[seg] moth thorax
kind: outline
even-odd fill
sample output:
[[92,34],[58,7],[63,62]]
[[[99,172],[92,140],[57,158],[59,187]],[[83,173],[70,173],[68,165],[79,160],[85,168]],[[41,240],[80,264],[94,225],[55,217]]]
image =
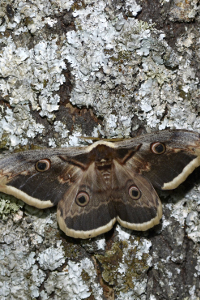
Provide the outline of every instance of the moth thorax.
[[104,180],[106,185],[108,184],[109,186],[111,175],[112,161],[103,161],[99,162],[95,162],[97,170],[100,172]]
[[106,170],[111,169],[112,165],[112,160],[103,160],[103,159],[100,161],[95,162],[96,166],[98,170]]

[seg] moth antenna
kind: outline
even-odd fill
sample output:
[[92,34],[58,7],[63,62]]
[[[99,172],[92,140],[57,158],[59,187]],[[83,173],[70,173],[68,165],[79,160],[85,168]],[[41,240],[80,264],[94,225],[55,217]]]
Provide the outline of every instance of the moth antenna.
[[116,142],[122,141],[126,139],[124,138],[105,138],[93,137],[89,137],[79,136],[79,138],[87,140],[100,141]]

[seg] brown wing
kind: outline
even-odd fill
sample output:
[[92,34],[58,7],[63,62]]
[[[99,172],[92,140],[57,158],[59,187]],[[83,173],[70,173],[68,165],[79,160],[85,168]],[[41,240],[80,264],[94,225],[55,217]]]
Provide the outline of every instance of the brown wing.
[[[111,229],[116,220],[116,212],[114,208],[113,202],[110,202],[110,198],[109,196],[110,192],[101,173],[95,168],[95,163],[92,163],[87,170],[84,171],[81,178],[73,185],[67,190],[64,196],[58,205],[58,212],[57,216],[59,225],[60,227],[67,235],[78,238],[88,238],[96,236]],[[82,203],[78,200],[78,195],[83,195]]]
[[[156,133],[148,134],[143,136],[125,141],[126,142],[117,143],[120,148],[124,147],[127,148],[135,147],[136,144],[140,144],[139,150],[127,161],[127,165],[130,170],[133,170],[140,174],[144,175],[154,186],[163,189],[174,189],[183,182],[194,169],[200,165],[200,136],[198,133],[181,130],[167,130]],[[164,150],[162,153],[162,144],[164,146]],[[156,148],[156,142],[157,144],[157,151]]]
[[[114,160],[110,169],[105,169],[106,171],[99,170],[94,162],[84,173],[81,179],[68,189],[68,190],[58,205],[58,222],[61,228],[67,235],[80,238],[88,238],[96,236],[111,229],[117,219],[122,226],[137,230],[146,230],[159,223],[162,213],[162,209],[160,201],[155,191],[150,183],[142,176],[129,171]],[[132,187],[137,188],[140,194],[139,198],[132,197],[131,190]],[[82,203],[77,202],[77,195],[83,195]]]
[[[72,183],[77,181],[82,174],[80,168],[74,166],[62,159],[62,155],[73,153],[74,148],[70,149],[49,149],[32,151],[28,151],[17,153],[0,160],[0,191],[14,196],[33,206],[40,208],[50,207],[55,205],[59,202],[63,195]],[[38,161],[40,163],[39,167],[45,167],[45,162],[50,169],[38,171],[37,165]]]

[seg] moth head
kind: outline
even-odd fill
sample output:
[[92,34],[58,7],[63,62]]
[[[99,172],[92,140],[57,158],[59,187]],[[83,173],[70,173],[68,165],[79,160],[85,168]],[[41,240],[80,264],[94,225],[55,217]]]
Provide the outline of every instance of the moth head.
[[88,194],[89,193],[83,192],[85,191],[80,191],[77,195],[75,200],[77,205],[82,207],[86,206],[89,202],[90,198]]
[[141,192],[136,185],[131,185],[129,188],[128,193],[129,191],[129,197],[130,195],[131,199],[136,200],[140,199],[140,198],[142,194]]
[[164,143],[159,142],[155,142],[153,143],[152,143],[150,147],[151,151],[155,154],[161,154],[165,153],[166,149],[166,147]]
[[36,170],[39,172],[44,172],[50,169],[51,165],[51,163],[49,159],[42,159],[38,161],[37,161],[35,165]]

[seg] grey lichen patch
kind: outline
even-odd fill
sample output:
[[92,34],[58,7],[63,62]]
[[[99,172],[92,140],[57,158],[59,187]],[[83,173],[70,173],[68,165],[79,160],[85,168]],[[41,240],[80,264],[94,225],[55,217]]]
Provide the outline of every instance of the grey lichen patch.
[[[66,79],[62,73],[66,67],[64,61],[60,54],[60,47],[59,43],[63,43],[63,38],[52,32],[48,41],[40,37],[46,35],[45,30],[45,26],[54,27],[57,23],[56,17],[51,18],[52,12],[57,13],[65,9],[70,9],[72,2],[55,4],[54,7],[50,5],[49,1],[44,1],[40,3],[28,3],[25,1],[17,1],[14,3],[7,4],[7,2],[2,1],[0,5],[1,16],[4,20],[0,26],[0,41],[1,45],[0,60],[0,87],[1,97],[6,101],[1,105],[0,124],[0,137],[7,135],[8,139],[6,145],[15,147],[20,144],[23,145],[27,144],[29,139],[32,139],[39,134],[43,135],[44,126],[36,122],[31,115],[31,109],[39,112],[41,117],[46,117],[50,120],[56,119],[54,112],[58,110],[60,98],[57,91]],[[12,18],[9,18],[7,8],[9,4],[9,10],[12,10],[13,14]],[[8,33],[8,29],[12,29],[12,35]]]
[[[161,31],[156,30],[154,25],[139,21],[133,18],[138,12],[135,5],[131,7],[136,9],[131,18],[124,19],[120,12],[116,11],[115,17],[110,20],[107,16],[111,17],[113,12],[102,2],[88,5],[82,10],[75,10],[73,14],[77,31],[69,31],[66,36],[68,47],[64,49],[62,55],[66,57],[73,68],[72,72],[75,77],[75,85],[71,95],[71,103],[80,106],[93,106],[98,116],[104,116],[103,125],[103,131],[105,135],[114,136],[129,136],[132,117],[137,113],[139,119],[147,122],[147,131],[154,127],[161,129],[168,127],[188,127],[197,126],[198,120],[194,118],[195,114],[191,104],[182,101],[179,91],[180,81],[187,94],[185,99],[193,98],[198,92],[198,80],[194,74],[192,82],[189,86],[186,82],[186,78],[191,77],[192,71],[190,67],[190,53],[186,56],[171,49],[165,40],[165,34]],[[184,112],[188,107],[192,112],[192,116],[188,117]],[[178,104],[175,108],[170,107],[175,100]],[[184,64],[187,64],[187,70],[183,73]],[[192,47],[193,43],[189,43],[187,47]],[[86,45],[87,51],[81,45]],[[176,117],[178,112],[180,118]],[[95,24],[96,31],[93,30]]]
[[[134,116],[141,122],[146,123],[148,132],[153,128],[162,129],[167,127],[184,128],[198,128],[199,118],[195,113],[195,97],[199,95],[198,90],[198,81],[192,63],[192,50],[198,37],[198,33],[188,31],[185,37],[180,37],[177,41],[177,50],[173,49],[167,44],[164,33],[156,29],[156,23],[139,21],[135,18],[143,7],[133,0],[120,3],[113,7],[102,1],[96,2],[91,1],[76,3],[69,1],[65,3],[58,1],[53,4],[45,0],[40,3],[28,3],[21,1],[10,4],[13,12],[11,19],[7,14],[5,1],[1,3],[2,9],[1,15],[6,21],[0,25],[1,34],[0,39],[2,47],[0,58],[1,73],[0,90],[3,98],[10,107],[4,104],[0,122],[0,136],[7,134],[8,140],[3,142],[14,147],[27,144],[29,140],[39,135],[45,135],[44,125],[40,124],[30,115],[31,109],[37,111],[40,116],[53,122],[60,107],[60,100],[65,103],[65,94],[60,98],[59,90],[65,83],[66,78],[63,73],[70,66],[67,75],[74,77],[70,101],[75,105],[81,107],[92,107],[98,117],[103,118],[102,124],[95,128],[99,135],[108,136],[129,136]],[[54,135],[49,137],[48,146],[70,145],[69,128],[70,135],[75,133],[66,121],[58,121],[53,126]],[[58,33],[56,29],[60,21],[56,14],[62,13],[64,9],[66,14],[63,20],[73,20],[74,27]],[[187,5],[196,9],[195,0],[181,6],[187,9]],[[8,35],[7,28],[13,29],[12,35]],[[191,115],[186,114],[189,108]],[[78,131],[82,135],[82,127]],[[67,13],[71,8],[70,17]],[[48,31],[47,27],[53,30]],[[178,2],[174,4],[179,6]]]
[[45,278],[45,274],[40,270],[39,271],[35,263],[35,253],[30,251],[30,246],[28,242],[29,238],[28,236],[27,238],[23,235],[23,231],[19,228],[13,232],[12,227],[12,223],[8,222],[6,226],[1,224],[1,236],[3,240],[1,244],[0,269],[1,267],[0,284],[0,295],[2,299],[8,299],[11,297],[14,299],[19,299],[20,297],[26,299],[32,299],[39,296],[39,287]]
[[22,145],[26,145],[28,141],[28,138],[32,138],[36,136],[38,133],[42,133],[43,129],[44,129],[43,125],[39,124],[36,124],[35,120],[32,119],[30,115],[30,110],[28,106],[24,105],[22,109],[19,105],[14,112],[11,109],[7,108],[5,112],[6,113],[6,117],[4,119],[3,115],[0,115],[0,137],[2,134],[5,138],[5,133],[7,138],[5,139],[4,137],[4,143],[3,145],[4,147],[10,144],[11,146],[15,147],[20,144]]
[[193,21],[198,11],[198,0],[191,0],[187,1],[177,0],[175,1],[173,1],[173,5],[172,5],[169,13],[170,17],[170,20],[177,21],[181,21],[188,22]]
[[[49,277],[46,281],[44,285],[45,290],[41,294],[41,296],[45,296],[48,298],[52,293],[60,299],[69,299],[78,300],[85,299],[90,297],[98,300],[102,300],[102,289],[95,279],[96,273],[93,263],[87,258],[86,258],[77,263],[73,263],[75,262],[69,260],[68,263],[62,272],[52,272]],[[87,277],[86,277],[82,274],[87,274]]]
[[21,225],[14,223],[11,218],[6,222],[1,222],[0,233],[0,298],[9,300],[11,296],[14,299],[34,299],[38,297],[42,299],[49,299],[53,292],[55,296],[60,299],[84,299],[90,296],[100,300],[102,299],[102,289],[96,279],[96,271],[93,262],[87,258],[79,259],[77,263],[72,261],[73,257],[69,252],[67,257],[65,251],[61,238],[60,240],[53,230],[48,232],[47,226],[53,226],[48,217],[42,218],[38,218],[34,215],[30,215],[21,220]]
[[199,218],[200,210],[200,190],[197,186],[195,189],[187,193],[184,198],[179,201],[174,207],[172,215],[179,221],[181,225],[186,227],[186,233],[189,239],[190,238],[196,244],[200,242],[200,222]]
[[[56,248],[54,247],[50,247],[41,252],[38,256],[37,260],[42,270],[50,270],[52,271],[56,269],[62,265],[65,261],[64,255],[63,248],[61,245],[61,241],[59,242],[57,242],[57,244]],[[49,257],[51,257],[50,261],[49,258]]]
[[[131,99],[134,89],[138,82],[132,79],[136,76],[138,70],[137,65],[141,63],[141,57],[137,54],[136,49],[139,49],[143,40],[148,34],[148,27],[143,28],[137,21],[131,19],[125,20],[120,12],[113,21],[109,22],[105,8],[105,4],[103,2],[90,6],[86,6],[84,15],[80,10],[73,13],[76,18],[77,32],[72,31],[67,33],[67,37],[68,47],[62,52],[66,57],[73,67],[73,71],[76,76],[75,88],[72,92],[71,99],[72,103],[80,106],[85,105],[94,107],[97,115],[105,117],[104,122],[104,126],[105,134],[128,136],[131,122],[131,115],[133,111],[131,108]],[[87,53],[81,46],[82,42],[88,46]],[[81,23],[82,24],[81,31],[77,25]],[[112,89],[116,89],[115,94],[111,93]],[[115,111],[119,111],[120,115],[116,116]],[[96,32],[93,31],[95,22]],[[103,90],[101,82],[104,83]]]
[[[182,187],[182,191],[173,191],[170,195],[170,199],[168,199],[168,204],[163,204],[162,233],[153,236],[151,240],[152,244],[152,249],[151,253],[152,259],[152,269],[149,270],[148,275],[148,279],[147,295],[157,298],[160,290],[166,295],[166,299],[175,299],[177,294],[183,299],[187,297],[190,299],[198,297],[198,289],[196,285],[198,281],[199,271],[199,191],[198,187],[194,187],[194,189],[189,191],[184,187]],[[182,269],[188,270],[183,274]],[[155,292],[155,286],[157,286],[156,291],[158,292]]]

